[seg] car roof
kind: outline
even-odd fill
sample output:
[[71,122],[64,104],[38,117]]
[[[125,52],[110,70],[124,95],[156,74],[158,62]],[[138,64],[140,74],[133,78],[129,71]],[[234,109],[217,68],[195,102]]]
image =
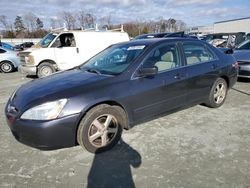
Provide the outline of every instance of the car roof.
[[170,38],[172,37],[169,38],[155,38],[149,39],[133,40],[129,41],[120,43],[118,44],[126,44],[143,45],[152,45],[157,43],[168,42],[174,42],[189,41],[193,41],[195,42],[200,41],[202,43],[204,42],[196,39],[190,38],[174,37]]

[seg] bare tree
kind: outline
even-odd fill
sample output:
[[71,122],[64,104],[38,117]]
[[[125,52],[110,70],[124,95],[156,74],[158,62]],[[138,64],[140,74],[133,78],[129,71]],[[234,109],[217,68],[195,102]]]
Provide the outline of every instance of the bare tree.
[[32,32],[36,30],[36,23],[37,17],[34,13],[30,12],[29,12],[23,16],[25,25],[27,29],[27,30]]
[[95,26],[96,21],[96,17],[92,14],[91,13],[87,13],[85,16],[84,20],[86,24],[86,28],[94,28]]
[[7,17],[4,15],[0,15],[0,24],[5,28],[3,29],[8,30],[8,26]]
[[111,19],[111,14],[106,15],[108,16],[104,16],[99,19],[99,23],[100,22],[102,27],[104,28],[111,29],[111,24],[112,26]]
[[50,20],[50,26],[52,29],[59,28],[63,27],[63,20],[58,17],[54,16],[55,17],[51,17]]
[[81,28],[84,29],[85,27],[85,12],[84,11],[80,11],[77,16],[77,19]]
[[175,26],[176,24],[176,30],[179,31],[184,31],[188,28],[187,27],[186,23],[181,20],[177,20]]
[[75,16],[70,12],[64,11],[60,14],[62,14],[62,18],[65,22],[66,23],[66,27],[69,29],[75,29],[76,27],[76,20]]

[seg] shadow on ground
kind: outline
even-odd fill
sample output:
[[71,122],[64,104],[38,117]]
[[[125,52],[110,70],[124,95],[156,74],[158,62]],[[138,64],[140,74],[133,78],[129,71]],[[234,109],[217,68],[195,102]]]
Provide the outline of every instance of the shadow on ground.
[[122,140],[111,150],[104,153],[96,154],[93,160],[92,166],[89,173],[88,178],[88,188],[103,187],[122,187],[126,188],[135,187],[134,181],[132,176],[131,167],[138,168],[141,164],[141,157],[139,153],[134,149],[127,144]]

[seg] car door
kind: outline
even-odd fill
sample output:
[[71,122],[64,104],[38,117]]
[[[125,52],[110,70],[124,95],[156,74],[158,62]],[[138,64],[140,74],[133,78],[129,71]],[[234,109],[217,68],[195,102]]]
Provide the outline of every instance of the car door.
[[79,50],[76,45],[77,45],[74,35],[71,33],[63,33],[57,38],[52,46],[54,49],[54,51],[56,62],[58,66],[61,70],[64,70],[72,68],[80,64]]
[[183,53],[186,64],[187,83],[188,93],[187,99],[189,103],[198,102],[204,102],[208,97],[212,86],[216,79],[218,78],[220,66],[219,60],[209,47],[205,44],[201,42],[197,42],[191,41],[193,42],[183,42]]
[[148,67],[152,67],[156,66],[158,68],[158,72],[155,76],[145,77],[139,77],[135,76],[131,81],[130,86],[130,91],[133,95],[131,102],[131,106],[133,106],[133,111],[134,119],[137,120],[147,119],[147,118],[151,117],[175,108],[184,104],[186,100],[186,91],[187,87],[185,81],[185,67],[182,66],[182,60],[179,54],[179,49],[177,43],[167,44],[163,44],[158,47],[154,48],[149,54],[143,61],[139,68]]

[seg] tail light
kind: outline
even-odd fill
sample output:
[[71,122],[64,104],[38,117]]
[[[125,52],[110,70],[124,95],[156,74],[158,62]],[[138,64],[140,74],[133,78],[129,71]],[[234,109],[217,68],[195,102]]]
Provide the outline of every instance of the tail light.
[[232,64],[232,67],[238,68],[239,66],[239,62],[236,62]]

